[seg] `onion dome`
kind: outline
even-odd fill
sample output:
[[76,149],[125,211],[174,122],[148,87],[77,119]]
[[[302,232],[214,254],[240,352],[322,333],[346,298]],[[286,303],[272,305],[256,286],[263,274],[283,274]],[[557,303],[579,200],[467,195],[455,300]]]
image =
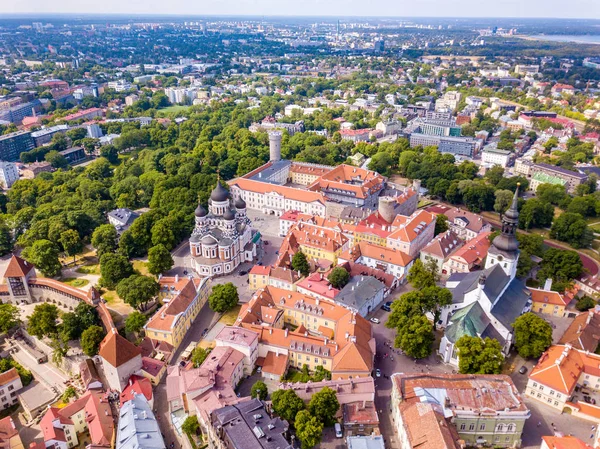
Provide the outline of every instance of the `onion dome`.
[[231,221],[235,219],[235,215],[233,211],[229,209],[224,213],[223,218],[228,221]]
[[195,216],[198,217],[203,217],[207,215],[207,211],[206,210],[201,204],[198,204],[197,208],[195,210]]
[[246,207],[246,203],[240,195],[235,201],[234,205],[236,209],[245,209]]
[[217,185],[211,194],[211,199],[214,201],[219,202],[223,202],[228,200],[229,198],[229,192],[224,188],[220,182],[217,182]]

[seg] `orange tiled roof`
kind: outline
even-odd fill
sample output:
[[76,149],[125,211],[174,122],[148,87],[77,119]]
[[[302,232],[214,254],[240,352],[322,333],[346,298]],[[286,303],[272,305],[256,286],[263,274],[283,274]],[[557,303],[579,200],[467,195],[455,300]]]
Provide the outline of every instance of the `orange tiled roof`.
[[33,265],[18,256],[12,255],[8,265],[4,274],[4,278],[11,277],[23,277],[27,275],[34,267]]
[[[161,288],[161,292],[166,291],[170,298],[169,302],[163,305],[152,317],[147,324],[145,328],[162,331],[170,331],[174,326],[180,314],[184,313],[197,296],[197,290],[200,280],[196,279],[190,279],[186,277],[177,278],[173,277],[162,277],[159,282]],[[174,291],[174,294],[169,294]]]
[[488,237],[492,233],[488,232],[484,232],[468,242],[451,256],[451,259],[460,259],[465,261],[469,265],[471,265],[478,261],[485,259],[491,244]]
[[108,333],[100,344],[99,355],[113,366],[117,368],[137,356],[141,356],[141,349],[120,335],[115,329]]
[[3,386],[19,378],[19,374],[15,368],[12,368],[0,374],[0,386]]
[[[531,295],[532,302],[537,303],[545,303],[554,305],[565,306],[569,303],[572,298],[570,297],[564,296],[557,292],[553,291],[549,291],[541,289],[529,288]],[[567,302],[567,297],[569,299]]]
[[593,449],[592,447],[582,441],[578,438],[574,436],[542,436],[542,439],[545,443],[548,449]]
[[430,225],[435,222],[435,215],[423,210],[418,210],[409,217],[406,218],[399,215],[395,218],[392,226],[396,229],[389,235],[388,239],[393,240],[398,240],[404,242],[412,242]]
[[360,259],[361,256],[404,267],[408,266],[414,259],[407,254],[398,250],[373,244],[368,242],[360,242],[349,250],[344,252],[339,258],[355,262]]
[[262,182],[243,178],[238,178],[228,182],[231,187],[236,186],[245,191],[251,191],[257,193],[264,194],[274,192],[284,197],[284,198],[296,201],[306,203],[318,202],[324,205],[325,203],[325,199],[322,193],[301,189]]

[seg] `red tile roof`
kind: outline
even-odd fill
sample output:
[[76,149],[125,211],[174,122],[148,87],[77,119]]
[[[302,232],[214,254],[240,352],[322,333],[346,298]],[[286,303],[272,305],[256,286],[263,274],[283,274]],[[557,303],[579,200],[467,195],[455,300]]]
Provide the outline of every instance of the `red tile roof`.
[[21,258],[17,256],[13,255],[11,258],[9,263],[4,274],[4,278],[11,277],[23,277],[27,275],[34,267],[33,265]]
[[141,356],[141,349],[120,335],[116,330],[113,330],[108,333],[100,344],[99,355],[114,367],[119,367],[135,357]]
[[19,375],[16,369],[12,368],[0,374],[0,386],[6,385],[7,384],[18,379]]
[[136,375],[132,375],[129,380],[128,384],[123,391],[120,396],[120,401],[121,405],[128,401],[133,399],[136,394],[143,394],[148,401],[151,401],[153,397],[152,385],[149,379]]

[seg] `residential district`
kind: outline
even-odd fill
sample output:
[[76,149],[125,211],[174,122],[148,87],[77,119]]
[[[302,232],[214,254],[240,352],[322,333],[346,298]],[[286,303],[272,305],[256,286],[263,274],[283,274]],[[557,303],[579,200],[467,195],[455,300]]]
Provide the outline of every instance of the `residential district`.
[[[0,441],[6,449],[284,449],[291,448],[410,449],[507,448],[600,449],[600,189],[600,49],[593,45],[537,41],[540,27],[558,26],[541,21],[522,25],[508,20],[357,20],[193,19],[80,18],[0,19],[0,357]],[[575,28],[587,34],[596,22],[581,21]]]

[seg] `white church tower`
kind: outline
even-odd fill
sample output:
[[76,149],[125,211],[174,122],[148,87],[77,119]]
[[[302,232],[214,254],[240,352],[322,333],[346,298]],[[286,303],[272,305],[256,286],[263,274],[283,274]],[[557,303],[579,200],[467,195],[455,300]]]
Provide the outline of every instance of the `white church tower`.
[[501,234],[495,237],[489,249],[485,267],[486,269],[497,264],[501,266],[511,280],[515,278],[516,274],[518,261],[520,252],[518,248],[519,244],[516,235],[519,214],[517,210],[519,186],[518,184],[511,205],[502,218],[502,229]]

